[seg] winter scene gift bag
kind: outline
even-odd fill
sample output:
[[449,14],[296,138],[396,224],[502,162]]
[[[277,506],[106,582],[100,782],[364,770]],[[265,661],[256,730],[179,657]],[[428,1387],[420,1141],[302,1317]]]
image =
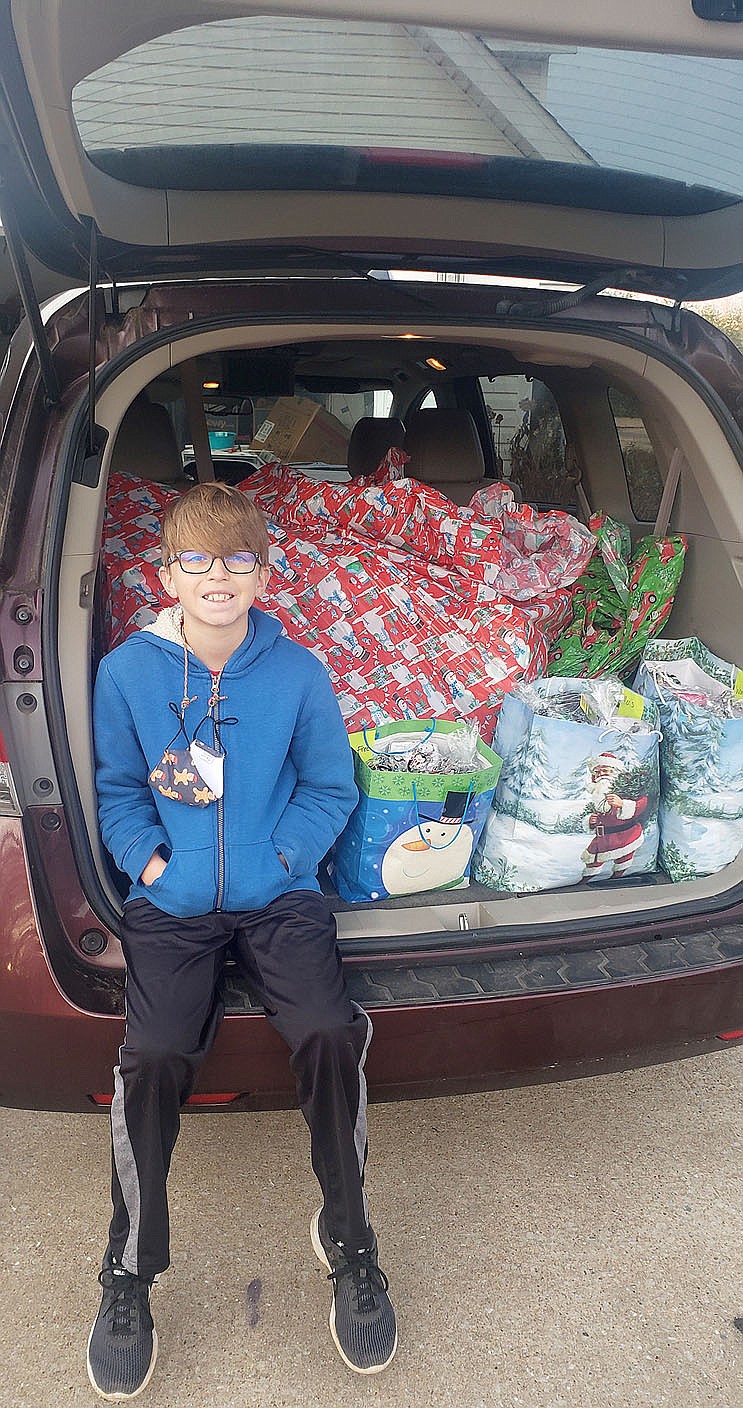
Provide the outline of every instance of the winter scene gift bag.
[[492,745],[503,758],[503,766],[490,813],[482,833],[473,864],[473,878],[493,888],[512,892],[541,890],[641,873],[655,868],[658,844],[659,760],[659,716],[655,705],[624,687],[617,678],[566,679],[543,678],[516,689],[504,699]]
[[671,879],[678,881],[715,873],[736,858],[743,847],[743,670],[713,654],[701,641],[694,637],[678,640],[658,640],[647,644],[636,678],[635,687],[657,702],[663,734],[661,749],[660,863]]
[[473,725],[441,720],[391,722],[350,734],[360,801],[334,848],[328,871],[342,899],[349,901],[367,901],[468,884],[472,853],[487,816],[500,769],[500,759],[480,738]]

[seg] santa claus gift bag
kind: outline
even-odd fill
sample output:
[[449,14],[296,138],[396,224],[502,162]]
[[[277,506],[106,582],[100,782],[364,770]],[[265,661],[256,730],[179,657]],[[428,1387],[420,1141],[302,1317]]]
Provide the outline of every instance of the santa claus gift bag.
[[655,704],[625,688],[617,678],[596,679],[543,678],[518,688],[504,697],[493,744],[504,761],[490,813],[482,833],[473,864],[473,878],[497,890],[526,892],[638,874],[655,868],[658,844],[659,764],[659,719]]
[[743,850],[743,670],[715,655],[695,637],[678,640],[658,640],[647,644],[634,685],[657,702],[663,734],[661,748],[660,865],[674,881],[686,880],[718,872]]
[[480,738],[474,725],[455,721],[411,720],[382,724],[350,735],[360,800],[333,852],[328,871],[342,899],[357,902],[468,885],[472,854],[490,807],[501,764],[500,758]]

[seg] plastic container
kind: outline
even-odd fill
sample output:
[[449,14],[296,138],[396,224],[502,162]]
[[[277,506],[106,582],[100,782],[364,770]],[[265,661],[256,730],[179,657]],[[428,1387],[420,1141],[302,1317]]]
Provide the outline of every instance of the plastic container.
[[233,448],[236,442],[236,434],[230,431],[210,430],[208,434],[210,448],[212,451],[225,450]]

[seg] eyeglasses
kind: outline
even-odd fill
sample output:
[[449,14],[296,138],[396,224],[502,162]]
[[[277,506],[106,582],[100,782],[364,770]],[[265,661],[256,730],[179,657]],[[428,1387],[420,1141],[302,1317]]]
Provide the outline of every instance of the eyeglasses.
[[176,554],[163,564],[166,568],[177,562],[186,574],[201,575],[208,573],[216,560],[220,560],[228,573],[239,575],[252,573],[260,563],[260,557],[251,551],[243,551],[221,556],[191,550],[187,550]]

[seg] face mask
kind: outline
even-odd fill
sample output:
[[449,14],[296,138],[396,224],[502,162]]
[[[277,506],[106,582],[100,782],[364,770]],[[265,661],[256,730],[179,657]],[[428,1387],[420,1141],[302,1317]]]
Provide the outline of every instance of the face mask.
[[[164,752],[162,759],[149,775],[149,783],[164,796],[195,806],[207,806],[223,795],[223,757],[204,745],[192,744],[186,748],[174,748],[171,744]],[[206,775],[202,768],[202,756],[208,752],[211,756],[207,758]]]
[[[179,719],[179,729],[164,752],[160,761],[149,775],[149,783],[164,796],[193,806],[207,806],[223,796],[224,784],[223,777],[224,753],[221,747],[213,748],[197,738],[198,731],[210,716],[206,715],[196,728],[193,739],[189,744],[184,722],[185,708],[182,713],[172,702],[170,707]],[[182,733],[187,747],[175,747]]]
[[224,788],[224,754],[199,740],[195,737],[188,750],[194,767],[199,775],[214,794],[215,798],[222,798]]

